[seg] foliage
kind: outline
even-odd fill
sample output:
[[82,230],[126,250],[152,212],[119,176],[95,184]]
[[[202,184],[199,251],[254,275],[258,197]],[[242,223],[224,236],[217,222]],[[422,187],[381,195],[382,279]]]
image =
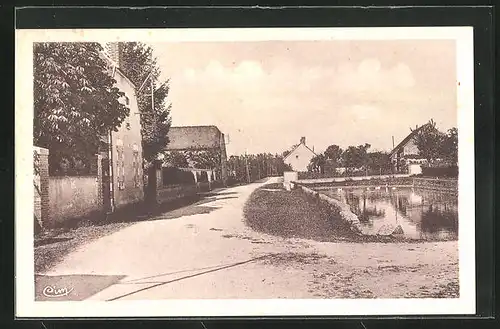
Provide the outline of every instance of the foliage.
[[164,159],[164,163],[172,167],[183,168],[185,168],[189,166],[188,160],[186,156],[183,152],[177,151],[170,151],[164,153],[165,157]]
[[458,167],[456,166],[449,166],[435,167],[423,166],[422,169],[422,176],[427,177],[447,177],[454,178],[458,177]]
[[442,149],[442,156],[449,164],[453,165],[457,165],[458,161],[458,129],[454,127],[449,129],[444,139]]
[[60,165],[64,160],[68,167],[83,170],[78,167],[89,168],[89,156],[97,153],[101,135],[105,135],[110,129],[116,131],[130,111],[119,99],[124,95],[115,85],[116,81],[109,75],[108,64],[100,55],[102,48],[99,43],[89,42],[55,43],[46,42],[34,44],[33,52],[34,58],[34,144],[43,147],[50,149],[49,162],[49,170],[52,172],[64,169]]
[[[228,161],[229,181],[236,183],[236,182],[245,183],[250,179],[250,182],[269,176],[282,176],[284,171],[288,171],[291,170],[290,166],[284,163],[282,155],[266,153],[267,154],[262,153],[260,154],[254,154],[237,156],[233,155],[229,157]],[[248,172],[246,171],[248,166]]]
[[[168,143],[168,138],[167,134],[171,124],[170,111],[172,106],[167,101],[169,89],[169,80],[161,82],[159,80],[161,72],[156,60],[153,56],[153,51],[151,47],[139,42],[125,42],[120,44],[121,50],[121,60],[120,67],[128,78],[135,84],[139,110],[141,114],[141,126],[143,157],[149,162],[153,161]],[[154,110],[152,107],[152,93],[154,101]],[[142,91],[137,90],[144,84]]]
[[340,164],[343,151],[338,145],[333,144],[333,145],[328,146],[324,153],[323,153],[326,159],[330,160],[336,165]]
[[391,168],[391,163],[389,154],[385,152],[378,151],[374,152],[367,153],[367,161],[366,165],[367,169],[373,172],[385,173],[389,171]]
[[366,143],[363,145],[353,146],[349,146],[342,154],[342,159],[343,165],[347,168],[346,171],[349,172],[355,168],[366,167],[368,160],[367,150],[372,146]]
[[419,155],[425,158],[430,164],[442,156],[443,144],[445,140],[445,135],[436,128],[436,123],[431,119],[428,123],[421,127],[419,129],[415,136],[414,140],[417,147],[419,151]]
[[310,162],[307,168],[308,168],[308,171],[313,172],[317,172],[324,173],[324,168],[326,161],[326,157],[322,154],[321,154],[314,156],[310,161]]
[[174,185],[191,185],[195,184],[195,180],[193,174],[189,171],[184,171],[174,167],[162,167],[163,186]]
[[220,170],[221,166],[221,151],[216,149],[211,150],[187,151],[187,157],[188,161],[193,164],[194,167],[200,169],[216,169]]
[[288,156],[288,154],[290,154],[292,150],[293,150],[300,144],[294,144],[294,145],[289,148],[289,149],[284,151],[283,153],[282,151],[282,157],[284,158]]

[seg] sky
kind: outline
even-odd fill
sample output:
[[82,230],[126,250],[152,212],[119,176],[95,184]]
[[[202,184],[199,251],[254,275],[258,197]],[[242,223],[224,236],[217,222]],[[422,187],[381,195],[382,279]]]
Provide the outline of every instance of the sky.
[[350,145],[370,144],[372,150],[391,151],[393,135],[397,145],[416,125],[422,125],[432,118],[443,131],[457,126],[456,61],[455,40],[320,40],[315,41],[208,42],[169,42],[151,44],[161,70],[163,79],[170,79],[169,101],[172,105],[172,125],[216,125],[226,136],[228,155],[260,152],[281,153],[299,142],[301,136],[306,137],[306,144],[318,153],[324,151],[328,145],[336,144],[344,148]]

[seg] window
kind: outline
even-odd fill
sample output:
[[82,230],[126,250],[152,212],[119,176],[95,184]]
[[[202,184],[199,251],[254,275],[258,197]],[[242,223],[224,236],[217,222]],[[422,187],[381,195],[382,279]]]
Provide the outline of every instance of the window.
[[140,162],[138,149],[137,151],[135,146],[134,148],[133,155],[133,159],[134,179],[134,186],[136,187],[140,187],[140,183],[141,179],[140,178],[140,172],[139,167],[140,169]]
[[124,190],[125,186],[125,178],[124,157],[124,150],[122,145],[117,145],[117,171],[118,189],[120,190]]

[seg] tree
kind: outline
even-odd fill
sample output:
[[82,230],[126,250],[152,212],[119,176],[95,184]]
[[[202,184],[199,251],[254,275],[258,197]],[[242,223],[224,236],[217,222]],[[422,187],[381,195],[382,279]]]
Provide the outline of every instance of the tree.
[[326,161],[326,159],[324,155],[322,154],[321,154],[314,156],[310,161],[310,162],[308,166],[308,171],[324,173],[324,168]]
[[[120,44],[121,56],[121,68],[129,79],[135,84],[136,88],[143,86],[143,90],[136,90],[139,110],[141,114],[141,126],[143,157],[148,162],[155,160],[159,153],[163,151],[168,142],[168,133],[171,123],[170,113],[171,105],[167,100],[169,89],[169,80],[161,82],[159,79],[161,72],[156,60],[153,56],[153,51],[151,47],[139,42],[125,42]],[[153,103],[150,97],[153,93]]]
[[103,49],[99,43],[89,42],[74,42],[68,43],[52,42],[34,43],[33,53],[34,60],[34,144],[43,147],[50,149],[49,166],[51,171],[58,170],[64,158],[72,167],[78,161],[88,168],[90,164],[90,156],[97,153],[101,137],[106,135],[109,130],[117,131],[123,121],[129,114],[129,108],[120,102],[120,98],[125,95],[115,86],[116,82],[108,72],[108,63],[100,55]]
[[445,135],[436,128],[436,123],[431,119],[428,123],[421,127],[419,129],[414,139],[415,145],[417,146],[420,156],[424,157],[429,163],[433,163],[436,160],[442,156],[443,144],[445,140]]
[[332,161],[336,165],[340,163],[343,150],[337,145],[333,145],[335,144],[328,146],[324,153],[325,158]]
[[366,167],[368,162],[367,150],[372,146],[366,143],[363,145],[353,146],[349,146],[342,154],[342,160],[347,172],[350,172],[354,168]]
[[288,156],[291,152],[291,151],[295,149],[299,144],[296,144],[292,146],[287,150],[286,149],[283,153],[282,151],[282,157],[284,158]]
[[178,168],[184,168],[188,167],[188,160],[186,156],[183,152],[177,151],[172,151],[168,152],[165,152],[164,163],[168,164],[170,166]]
[[446,160],[453,166],[457,165],[458,161],[458,129],[454,127],[449,129],[447,133],[444,137],[444,140],[441,152],[445,160]]
[[373,172],[380,173],[384,172],[389,171],[391,167],[391,163],[389,154],[379,151],[375,151],[377,152],[371,152],[367,154],[367,164],[366,162],[367,169]]
[[221,169],[221,154],[220,150],[214,149],[210,150],[190,151],[187,152],[187,157],[189,161],[193,163],[194,167],[200,169]]

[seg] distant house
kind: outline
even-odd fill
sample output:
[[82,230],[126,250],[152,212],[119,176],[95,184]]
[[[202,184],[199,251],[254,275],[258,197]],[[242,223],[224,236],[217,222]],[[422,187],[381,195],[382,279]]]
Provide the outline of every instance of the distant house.
[[403,172],[413,174],[417,174],[421,173],[421,165],[427,163],[426,159],[419,155],[419,151],[417,146],[415,142],[415,138],[417,134],[425,125],[415,129],[398,144],[389,154],[391,162],[395,171],[398,172]]
[[313,150],[310,149],[306,144],[306,138],[302,137],[299,144],[284,158],[284,163],[290,165],[293,170],[300,172],[304,172],[308,170],[308,166],[312,158],[316,156]]
[[228,174],[227,169],[227,158],[225,138],[224,134],[215,125],[208,125],[206,126],[186,126],[170,127],[168,134],[169,141],[164,151],[215,151],[220,152],[220,163],[214,168],[202,168],[215,175],[214,180],[221,180],[225,186],[227,183],[227,178]]
[[118,42],[108,43],[105,47],[106,51],[102,56],[108,63],[108,68],[113,77],[116,81],[116,86],[125,94],[121,100],[130,110],[130,112],[116,132],[112,131],[106,136],[102,136],[103,146],[101,153],[102,161],[102,190],[103,206],[106,211],[111,212],[115,209],[144,200],[142,146],[141,125],[138,104],[135,91],[136,87],[127,77],[120,68],[120,45]]

